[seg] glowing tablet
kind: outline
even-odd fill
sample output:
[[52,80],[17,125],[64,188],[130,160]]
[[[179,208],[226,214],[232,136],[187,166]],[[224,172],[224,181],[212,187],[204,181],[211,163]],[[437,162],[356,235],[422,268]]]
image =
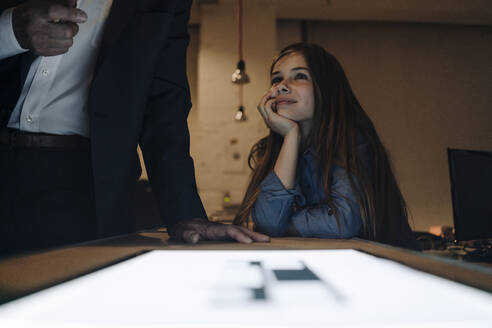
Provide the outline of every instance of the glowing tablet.
[[300,250],[296,251],[154,251],[0,306],[0,327],[229,327],[488,327],[492,324],[492,294],[415,270],[394,262],[351,250]]

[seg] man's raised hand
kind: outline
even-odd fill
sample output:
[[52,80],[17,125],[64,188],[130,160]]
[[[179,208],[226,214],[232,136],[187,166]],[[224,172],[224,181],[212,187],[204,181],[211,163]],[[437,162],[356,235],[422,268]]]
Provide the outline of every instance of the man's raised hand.
[[73,39],[80,29],[78,25],[87,21],[87,14],[83,11],[76,8],[77,0],[31,0],[21,4],[14,9],[12,16],[12,22],[14,33],[21,47],[33,51],[35,55],[44,56],[54,56],[66,53],[73,44]]

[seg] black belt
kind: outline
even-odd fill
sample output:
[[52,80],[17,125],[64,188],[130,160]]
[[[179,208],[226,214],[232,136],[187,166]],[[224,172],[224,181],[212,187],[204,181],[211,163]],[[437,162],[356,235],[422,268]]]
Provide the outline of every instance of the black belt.
[[0,132],[0,144],[8,146],[12,148],[53,148],[76,149],[88,149],[90,146],[90,139],[77,135],[58,135],[39,133],[34,133],[16,130],[17,129],[7,129]]

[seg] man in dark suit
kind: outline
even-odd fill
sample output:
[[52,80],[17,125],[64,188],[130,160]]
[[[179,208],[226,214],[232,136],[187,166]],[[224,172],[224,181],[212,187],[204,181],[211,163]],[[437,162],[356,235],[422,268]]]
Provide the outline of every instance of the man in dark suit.
[[1,236],[0,253],[53,246],[132,232],[136,229],[133,210],[135,183],[141,172],[135,149],[140,143],[152,187],[163,218],[173,238],[195,243],[201,240],[234,239],[241,242],[268,241],[267,237],[239,227],[216,224],[208,221],[196,189],[193,162],[189,154],[189,136],[186,119],[191,106],[186,75],[186,50],[189,40],[187,29],[191,0],[70,0],[36,0],[26,1],[6,0],[0,4],[0,168],[0,220]]

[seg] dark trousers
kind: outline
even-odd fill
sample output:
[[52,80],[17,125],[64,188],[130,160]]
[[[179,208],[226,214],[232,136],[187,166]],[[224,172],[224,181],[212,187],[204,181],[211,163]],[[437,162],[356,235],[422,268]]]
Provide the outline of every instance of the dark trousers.
[[17,252],[52,247],[89,240],[97,237],[93,180],[91,165],[90,149],[30,148],[14,148],[4,145],[0,145],[0,256]]

